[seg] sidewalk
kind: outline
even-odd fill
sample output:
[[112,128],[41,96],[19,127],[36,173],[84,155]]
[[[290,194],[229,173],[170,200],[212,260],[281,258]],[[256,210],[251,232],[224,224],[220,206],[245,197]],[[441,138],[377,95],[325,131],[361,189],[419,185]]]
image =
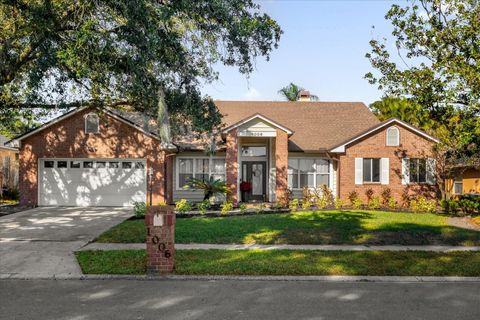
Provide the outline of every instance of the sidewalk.
[[[427,251],[440,252],[463,251],[480,251],[480,246],[474,246],[470,247],[462,246],[434,246],[430,245],[422,246],[406,246],[398,245],[376,246],[354,245],[263,245],[253,244],[249,245],[237,244],[175,244],[176,250],[188,250],[192,249],[207,250],[211,249],[226,250],[241,250],[252,249],[275,250],[308,250],[331,251]],[[146,248],[145,243],[89,243],[77,251],[92,250],[101,250],[105,251],[112,250],[141,250]]]

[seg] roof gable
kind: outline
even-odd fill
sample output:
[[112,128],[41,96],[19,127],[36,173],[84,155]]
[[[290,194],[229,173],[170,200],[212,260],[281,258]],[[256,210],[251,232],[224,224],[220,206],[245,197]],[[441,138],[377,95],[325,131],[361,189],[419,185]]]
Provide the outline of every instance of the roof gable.
[[409,124],[399,119],[395,118],[391,118],[378,124],[378,125],[372,127],[361,133],[356,136],[349,139],[336,146],[329,151],[341,153],[345,152],[345,148],[349,145],[354,143],[367,136],[381,129],[389,126],[392,124],[397,124],[404,127],[408,128],[416,134],[423,137],[428,140],[438,143],[440,140],[415,127],[415,126]]
[[258,113],[255,114],[237,122],[222,130],[222,133],[226,133],[236,128],[240,129],[238,130],[248,131],[256,128],[258,130],[264,130],[268,131],[267,128],[278,129],[285,131],[289,135],[293,134],[293,131],[282,125]]

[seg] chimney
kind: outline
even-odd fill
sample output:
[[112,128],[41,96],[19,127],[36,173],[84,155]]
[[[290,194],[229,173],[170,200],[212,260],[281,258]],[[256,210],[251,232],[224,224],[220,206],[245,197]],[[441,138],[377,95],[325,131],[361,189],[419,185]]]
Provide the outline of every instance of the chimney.
[[311,101],[311,95],[309,91],[305,90],[301,90],[298,95],[298,101]]

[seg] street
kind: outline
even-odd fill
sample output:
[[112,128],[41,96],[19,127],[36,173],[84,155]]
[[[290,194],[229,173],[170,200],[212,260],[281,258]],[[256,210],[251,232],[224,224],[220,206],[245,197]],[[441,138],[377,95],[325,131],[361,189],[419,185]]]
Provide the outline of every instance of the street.
[[104,319],[298,319],[478,319],[480,315],[480,283],[399,283],[288,281],[197,281],[183,280],[171,281],[111,280],[0,280],[0,319],[64,319],[79,320]]

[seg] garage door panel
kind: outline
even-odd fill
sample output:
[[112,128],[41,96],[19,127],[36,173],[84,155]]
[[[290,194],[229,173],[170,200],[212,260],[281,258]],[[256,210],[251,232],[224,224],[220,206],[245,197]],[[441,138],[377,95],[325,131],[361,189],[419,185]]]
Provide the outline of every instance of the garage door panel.
[[[57,168],[58,159],[45,159],[39,163],[40,167],[39,192],[39,205],[66,206],[131,206],[134,201],[146,201],[146,179],[145,162],[142,160],[134,160],[128,161],[117,159],[112,160],[117,163],[127,162],[134,168],[105,168],[110,159],[93,160],[69,159],[69,163],[68,168]],[[85,165],[91,166],[90,162],[100,162],[99,168],[83,168],[84,165],[82,161],[89,162]],[[54,161],[54,167],[44,168],[43,161]],[[77,161],[76,167],[70,166],[70,161]],[[135,169],[135,163],[138,162],[139,169]]]

